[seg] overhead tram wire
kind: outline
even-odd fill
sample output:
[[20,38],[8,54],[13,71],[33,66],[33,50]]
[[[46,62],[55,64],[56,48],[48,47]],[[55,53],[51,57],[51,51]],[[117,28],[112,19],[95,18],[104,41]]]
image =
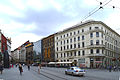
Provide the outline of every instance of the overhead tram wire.
[[[103,9],[104,6],[106,6],[108,3],[111,2],[112,0],[109,1],[102,6],[102,5],[104,3],[100,2],[100,5],[91,11],[91,12],[88,13],[88,15],[86,16],[81,20],[81,24],[83,21],[101,9]],[[106,2],[106,1],[103,1]],[[97,8],[98,8],[98,9]],[[96,9],[97,9],[97,10]],[[95,11],[94,11],[95,10]]]

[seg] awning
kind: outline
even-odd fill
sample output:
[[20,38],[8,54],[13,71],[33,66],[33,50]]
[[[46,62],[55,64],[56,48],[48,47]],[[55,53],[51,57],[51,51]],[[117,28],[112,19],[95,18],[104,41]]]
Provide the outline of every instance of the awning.
[[71,64],[73,62],[50,62],[47,64]]
[[95,63],[102,63],[102,61],[95,61]]

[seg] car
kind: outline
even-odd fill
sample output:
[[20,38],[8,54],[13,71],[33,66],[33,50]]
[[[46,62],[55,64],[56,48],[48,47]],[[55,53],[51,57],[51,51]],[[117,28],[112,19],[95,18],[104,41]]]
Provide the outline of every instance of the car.
[[38,66],[38,63],[33,63],[32,66]]
[[84,76],[85,74],[85,70],[78,67],[70,67],[65,70],[65,74],[69,74],[74,75]]

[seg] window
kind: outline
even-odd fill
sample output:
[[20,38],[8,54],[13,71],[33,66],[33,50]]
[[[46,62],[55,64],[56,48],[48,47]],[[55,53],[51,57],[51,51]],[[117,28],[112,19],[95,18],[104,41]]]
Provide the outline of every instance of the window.
[[67,53],[67,58],[69,55],[69,53]]
[[61,44],[62,46],[62,42],[61,40]]
[[78,35],[78,41],[80,41],[80,37]]
[[58,52],[58,48],[57,46],[57,50]]
[[78,29],[78,33],[79,35],[79,31]]
[[64,52],[64,56],[65,58],[65,54]]
[[57,41],[57,45],[58,47],[58,43]]
[[72,53],[71,51],[71,55],[72,57]]
[[84,49],[82,52],[83,57],[85,54]]
[[89,30],[91,30],[91,27],[89,27]]
[[96,49],[96,53],[99,53],[99,49]]
[[82,37],[82,40],[84,40],[84,34]]
[[62,36],[61,37],[62,39]]
[[80,56],[80,51],[78,51],[78,56]]
[[67,40],[67,43],[69,43],[69,40]]
[[93,45],[93,40],[91,40],[90,43],[90,45]]
[[74,32],[74,36],[76,33],[77,32]]
[[90,33],[90,37],[92,38],[93,37],[93,33]]
[[62,48],[61,46],[61,50],[62,52]]
[[64,43],[65,45],[65,41],[64,39]]
[[99,27],[95,27],[95,29],[99,29]]
[[99,32],[96,32],[96,37],[99,37]]
[[58,59],[58,55],[57,53],[57,57]]
[[103,33],[101,33],[101,37],[103,38]]
[[70,39],[71,44],[72,43],[72,39]]
[[67,49],[69,49],[69,45],[67,45]]
[[58,36],[57,39],[58,41]]
[[99,40],[96,40],[96,45],[99,45]]
[[65,38],[65,35],[64,36]]
[[61,59],[62,57],[62,52],[61,54]]
[[68,38],[68,33],[67,36]]
[[65,51],[65,47],[64,45],[64,49]]
[[76,50],[74,53],[74,56],[76,56]]
[[102,54],[104,54],[104,50],[102,48]]
[[80,43],[78,43],[78,48],[80,48]]
[[84,42],[82,42],[82,47],[84,47]]
[[84,29],[82,29],[82,32],[84,32]]
[[76,48],[76,44],[74,44],[74,48]]
[[101,42],[103,45],[103,40]]
[[90,49],[90,53],[93,54],[93,49]]
[[71,50],[72,49],[72,45],[70,45]]
[[76,38],[74,38],[74,42],[76,42]]
[[70,36],[72,36],[72,32],[71,31]]

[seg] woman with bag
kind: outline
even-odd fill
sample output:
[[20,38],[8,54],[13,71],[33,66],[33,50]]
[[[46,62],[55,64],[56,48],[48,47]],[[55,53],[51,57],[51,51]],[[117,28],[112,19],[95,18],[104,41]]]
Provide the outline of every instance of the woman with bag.
[[20,75],[22,75],[23,69],[22,70],[22,65],[20,63],[19,66]]

